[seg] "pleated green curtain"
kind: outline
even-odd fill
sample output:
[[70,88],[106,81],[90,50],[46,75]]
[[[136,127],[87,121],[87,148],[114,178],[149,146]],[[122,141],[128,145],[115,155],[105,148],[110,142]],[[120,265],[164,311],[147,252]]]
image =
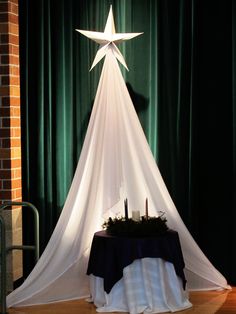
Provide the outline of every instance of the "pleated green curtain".
[[[75,29],[103,31],[109,9],[112,3],[117,32],[145,32],[142,36],[127,42],[119,47],[123,53],[130,71],[122,70],[128,88],[149,143],[170,193],[183,219],[204,252],[218,269],[232,282],[236,282],[236,277],[233,268],[236,258],[235,249],[236,231],[235,197],[236,187],[236,64],[235,60],[236,46],[236,6],[234,1],[168,0],[89,0],[85,1],[69,0],[20,0],[20,33],[23,163],[23,177],[24,199],[36,205],[40,213],[40,225],[41,251],[45,247],[59,216],[69,189],[81,150],[101,70],[102,62],[89,72],[97,48],[96,44],[79,34]],[[25,240],[31,241],[30,217],[24,217]]]
[[204,252],[218,269],[222,271],[229,280],[236,280],[232,266],[235,261],[235,210],[235,203],[233,199],[235,192],[235,155],[235,135],[233,117],[232,113],[235,109],[235,102],[231,99],[236,87],[232,80],[234,74],[233,63],[233,53],[232,46],[236,43],[231,33],[234,32],[235,14],[232,9],[233,2],[229,1],[223,3],[219,1],[159,1],[159,14],[160,18],[159,29],[159,41],[160,53],[158,73],[159,77],[159,114],[160,120],[158,132],[159,140],[159,166],[176,205],[192,234]]

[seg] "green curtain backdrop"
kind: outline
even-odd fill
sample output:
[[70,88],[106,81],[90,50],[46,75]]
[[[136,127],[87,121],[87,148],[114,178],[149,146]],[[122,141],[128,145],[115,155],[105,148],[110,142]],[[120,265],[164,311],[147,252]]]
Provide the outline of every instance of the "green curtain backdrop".
[[[23,176],[24,200],[32,202],[39,209],[41,250],[45,247],[58,219],[70,186],[80,153],[96,91],[102,63],[89,72],[97,48],[96,44],[79,34],[75,29],[103,31],[109,9],[112,3],[117,32],[143,32],[145,34],[119,46],[131,71],[122,70],[129,90],[147,138],[165,182],[182,218],[204,252],[217,268],[226,276],[230,283],[236,283],[236,276],[233,270],[236,260],[235,246],[236,234],[235,194],[236,190],[236,35],[235,27],[236,7],[235,1],[173,0],[90,0],[85,1],[69,0],[20,0],[20,37],[22,117]],[[25,241],[31,241],[31,217],[24,217]]]

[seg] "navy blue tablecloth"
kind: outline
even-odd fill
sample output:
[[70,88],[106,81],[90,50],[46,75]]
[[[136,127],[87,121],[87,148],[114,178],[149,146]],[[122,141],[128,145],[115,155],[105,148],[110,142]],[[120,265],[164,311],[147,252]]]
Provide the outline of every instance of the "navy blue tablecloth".
[[186,281],[184,273],[184,266],[185,266],[180,243],[178,233],[172,230],[168,230],[165,234],[156,236],[142,237],[121,237],[109,235],[104,231],[100,231],[95,233],[93,238],[87,271],[87,275],[93,274],[104,279],[104,289],[108,294],[116,282],[117,282],[123,277],[123,269],[135,260],[147,257],[154,258],[161,258],[173,264],[177,275],[182,279],[184,289],[185,289]]

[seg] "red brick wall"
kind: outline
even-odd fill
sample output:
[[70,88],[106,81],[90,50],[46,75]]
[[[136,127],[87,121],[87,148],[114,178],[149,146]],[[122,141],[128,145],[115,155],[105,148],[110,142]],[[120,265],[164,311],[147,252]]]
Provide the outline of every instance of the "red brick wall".
[[19,36],[18,13],[18,0],[1,0],[0,3],[0,201],[12,200],[17,201],[21,201],[22,197],[21,166],[21,137],[20,100],[20,86],[19,51]]

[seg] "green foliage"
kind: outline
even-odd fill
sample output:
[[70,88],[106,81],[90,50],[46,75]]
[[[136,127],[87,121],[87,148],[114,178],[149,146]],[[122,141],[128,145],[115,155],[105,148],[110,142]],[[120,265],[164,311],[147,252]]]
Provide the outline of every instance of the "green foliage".
[[162,216],[154,217],[148,217],[148,219],[144,216],[142,216],[140,221],[135,221],[131,219],[125,219],[124,217],[118,218],[113,218],[109,217],[109,219],[103,223],[102,227],[106,230],[107,233],[111,235],[126,236],[131,236],[135,237],[144,236],[155,236],[164,234],[168,229],[167,222],[166,218]]

